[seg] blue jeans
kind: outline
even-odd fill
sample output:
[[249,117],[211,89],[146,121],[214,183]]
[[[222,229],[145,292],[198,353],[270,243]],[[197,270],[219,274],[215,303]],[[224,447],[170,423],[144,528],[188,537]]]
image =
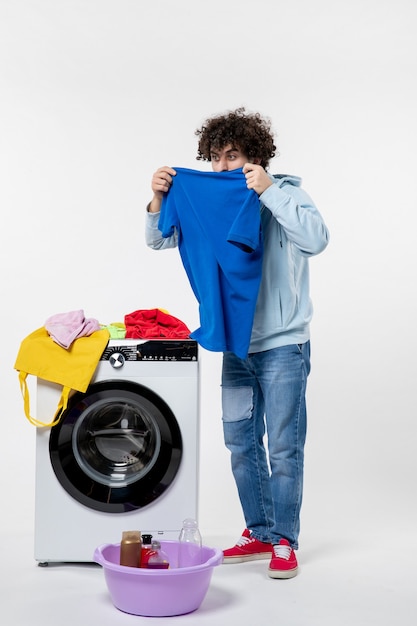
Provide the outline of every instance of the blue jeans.
[[249,354],[247,358],[242,360],[229,351],[223,355],[222,388],[223,424],[225,444],[231,454],[231,465],[245,519],[246,525],[257,539],[265,542],[278,543],[281,538],[286,538],[295,550],[298,546],[303,485],[304,447],[306,436],[306,403],[305,398],[307,378],[310,370],[310,341],[303,344],[283,346],[263,352]]

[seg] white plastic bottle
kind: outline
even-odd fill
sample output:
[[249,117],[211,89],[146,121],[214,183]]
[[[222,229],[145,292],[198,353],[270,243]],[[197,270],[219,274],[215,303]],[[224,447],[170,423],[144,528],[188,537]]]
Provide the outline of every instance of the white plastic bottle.
[[187,567],[199,564],[202,562],[202,539],[196,519],[186,518],[183,522],[183,526],[179,536],[178,567]]

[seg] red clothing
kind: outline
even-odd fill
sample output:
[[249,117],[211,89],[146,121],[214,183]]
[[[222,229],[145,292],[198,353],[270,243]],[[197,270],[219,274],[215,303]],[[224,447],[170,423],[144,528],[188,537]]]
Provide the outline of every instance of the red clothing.
[[189,337],[191,331],[188,328],[182,321],[167,313],[159,309],[147,309],[145,310],[138,310],[132,313],[125,315],[126,338],[145,338],[149,339],[154,338],[183,339]]

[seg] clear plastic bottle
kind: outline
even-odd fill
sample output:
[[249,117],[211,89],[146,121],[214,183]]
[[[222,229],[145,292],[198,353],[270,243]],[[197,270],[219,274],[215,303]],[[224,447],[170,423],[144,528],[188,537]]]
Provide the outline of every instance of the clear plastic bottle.
[[202,539],[196,519],[186,518],[183,522],[183,526],[179,536],[178,567],[187,567],[199,564],[202,562]]
[[152,541],[152,546],[151,551],[148,558],[146,567],[149,569],[169,569],[169,560],[167,555],[162,549],[159,541]]

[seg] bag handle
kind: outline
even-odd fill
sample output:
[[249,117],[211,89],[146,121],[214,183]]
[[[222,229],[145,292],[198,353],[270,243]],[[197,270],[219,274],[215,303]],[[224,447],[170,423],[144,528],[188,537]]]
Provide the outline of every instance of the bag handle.
[[71,388],[64,386],[63,387],[61,395],[56,412],[52,421],[48,423],[45,423],[38,420],[30,415],[30,403],[29,390],[27,384],[27,373],[20,371],[19,374],[19,382],[24,404],[24,409],[25,415],[31,424],[40,427],[51,427],[56,425],[60,421],[62,414],[65,410],[67,408],[69,396]]

